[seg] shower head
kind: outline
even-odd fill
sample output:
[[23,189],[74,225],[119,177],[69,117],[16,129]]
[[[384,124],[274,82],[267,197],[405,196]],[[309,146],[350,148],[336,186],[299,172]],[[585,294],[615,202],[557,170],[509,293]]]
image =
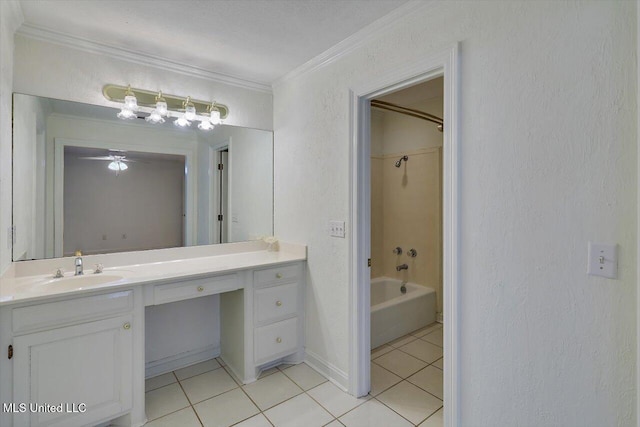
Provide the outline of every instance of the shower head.
[[409,156],[405,155],[395,162],[395,167],[399,168],[400,167],[403,160],[406,162],[407,160],[408,162],[408,157]]

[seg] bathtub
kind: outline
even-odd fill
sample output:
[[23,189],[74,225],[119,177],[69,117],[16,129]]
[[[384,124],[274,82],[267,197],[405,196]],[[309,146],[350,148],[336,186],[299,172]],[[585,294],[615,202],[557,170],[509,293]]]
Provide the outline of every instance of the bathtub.
[[401,281],[385,277],[371,279],[371,345],[372,349],[430,324],[436,321],[436,294],[434,289],[411,283],[406,284],[407,291],[405,295],[401,293]]

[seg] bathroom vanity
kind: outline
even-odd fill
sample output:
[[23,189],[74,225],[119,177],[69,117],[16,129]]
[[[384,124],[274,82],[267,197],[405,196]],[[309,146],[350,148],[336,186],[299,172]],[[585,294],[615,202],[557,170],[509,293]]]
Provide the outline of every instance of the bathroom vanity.
[[[84,265],[104,264],[104,270],[97,274],[88,268],[82,276],[73,276],[74,257],[14,263],[0,281],[0,399],[5,405],[0,416],[1,426],[85,426],[111,422],[115,425],[139,426],[145,423],[144,401],[145,361],[145,307],[219,294],[220,353],[209,357],[221,357],[239,381],[246,383],[254,382],[262,370],[283,362],[300,363],[304,358],[304,293],[306,246],[281,243],[279,252],[268,251],[265,242],[240,243],[89,256],[83,258]],[[58,267],[70,272],[58,279],[52,278]]]

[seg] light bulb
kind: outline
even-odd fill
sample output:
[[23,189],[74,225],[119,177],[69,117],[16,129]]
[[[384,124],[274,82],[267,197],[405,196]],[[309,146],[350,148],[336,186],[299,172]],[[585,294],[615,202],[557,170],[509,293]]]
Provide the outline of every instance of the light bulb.
[[166,116],[168,112],[167,102],[160,100],[158,101],[157,101],[155,110],[162,116]]
[[128,109],[125,105],[117,115],[117,117],[124,120],[137,118],[137,114],[133,111],[134,110]]
[[162,116],[162,115],[158,109],[154,109],[150,114],[150,115],[145,118],[145,121],[149,122],[153,124],[160,124],[165,122],[165,120]]
[[206,131],[211,130],[215,127],[214,126],[207,117],[198,124],[198,129]]
[[137,99],[134,95],[126,95],[124,100],[125,106],[128,109],[132,111],[136,111],[138,110]]
[[186,114],[179,117],[179,118],[174,121],[174,125],[181,127],[186,127],[191,125],[191,122],[186,119],[185,116]]
[[114,161],[110,163],[109,163],[108,167],[110,170],[117,171],[119,170],[118,164]]
[[212,125],[217,125],[221,123],[220,112],[217,110],[212,110],[211,112],[210,119],[209,119]]
[[121,171],[123,171],[128,169],[128,166],[123,162],[119,161],[118,164],[119,162],[119,167]]
[[195,119],[196,115],[196,110],[192,103],[191,104],[186,106],[184,115],[185,119],[189,121],[193,121]]

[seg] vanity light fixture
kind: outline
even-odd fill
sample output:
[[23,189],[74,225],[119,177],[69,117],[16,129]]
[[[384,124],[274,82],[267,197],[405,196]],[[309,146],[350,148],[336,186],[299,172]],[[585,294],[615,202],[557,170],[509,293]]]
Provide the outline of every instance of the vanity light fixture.
[[168,117],[175,118],[174,125],[181,127],[190,126],[192,121],[198,121],[198,128],[205,131],[212,129],[229,116],[229,108],[222,104],[196,100],[189,97],[182,97],[123,86],[112,85],[108,84],[103,89],[103,94],[107,100],[124,104],[117,116],[122,119],[133,119],[138,117],[137,111],[149,114],[145,119],[148,123],[157,124],[163,123]]
[[210,106],[207,107],[207,111],[202,114],[204,118],[200,122],[198,126],[199,129],[207,131],[213,129],[217,125],[221,123],[220,112],[217,108],[214,101]]
[[124,100],[124,104],[121,109],[121,110],[117,115],[118,118],[123,119],[133,119],[137,117],[137,113],[138,109],[137,99],[135,95],[131,90],[130,86],[128,86],[125,93]]
[[174,121],[174,125],[181,127],[186,127],[191,125],[191,121],[195,120],[196,114],[195,105],[191,102],[190,97],[187,97],[183,104],[184,113],[180,116]]
[[157,97],[156,95],[156,100],[155,109],[152,110],[148,117],[145,118],[145,122],[146,121],[153,124],[160,124],[165,122],[164,116],[167,116],[168,111],[167,106],[166,100],[162,96],[162,92],[159,92]]

